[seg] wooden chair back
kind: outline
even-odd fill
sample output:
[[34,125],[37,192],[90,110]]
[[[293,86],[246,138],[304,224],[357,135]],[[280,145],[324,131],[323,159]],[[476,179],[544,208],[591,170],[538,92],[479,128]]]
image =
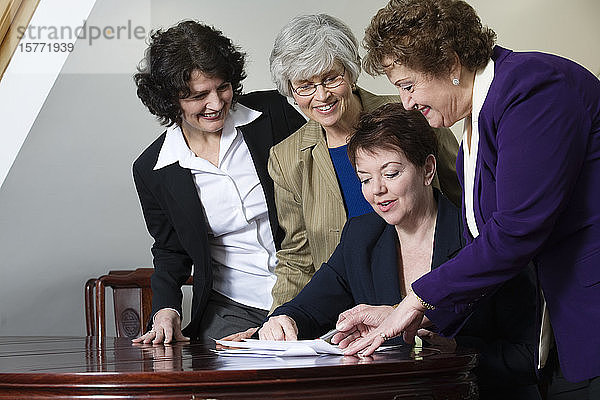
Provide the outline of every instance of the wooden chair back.
[[[150,278],[154,270],[153,268],[138,268],[134,270],[114,270],[96,279],[91,279],[86,282],[85,291],[86,332],[88,336],[106,336],[105,293],[106,287],[111,287],[113,291],[113,302],[116,327],[116,336],[132,338],[139,336],[144,332],[150,317],[152,296]],[[186,283],[192,285],[192,276]]]

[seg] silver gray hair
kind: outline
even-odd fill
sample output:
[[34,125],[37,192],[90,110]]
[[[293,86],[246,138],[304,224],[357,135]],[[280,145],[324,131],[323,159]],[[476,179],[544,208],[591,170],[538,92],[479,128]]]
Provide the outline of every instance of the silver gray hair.
[[303,80],[329,72],[338,61],[344,66],[352,84],[356,83],[361,70],[361,62],[358,50],[358,41],[348,26],[339,19],[326,14],[315,14],[295,17],[281,29],[276,38],[270,57],[270,69],[273,80],[281,94],[292,97],[289,81]]

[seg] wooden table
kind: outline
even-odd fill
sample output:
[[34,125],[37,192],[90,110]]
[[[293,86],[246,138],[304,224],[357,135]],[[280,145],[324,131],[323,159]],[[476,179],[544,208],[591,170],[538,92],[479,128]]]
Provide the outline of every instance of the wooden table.
[[79,398],[186,399],[462,399],[477,399],[477,388],[471,371],[477,362],[477,354],[466,350],[448,354],[434,348],[425,348],[419,354],[407,347],[386,351],[367,358],[332,356],[275,358],[244,358],[220,356],[211,351],[207,345],[196,343],[180,343],[164,346],[134,345],[126,338],[105,338],[100,342],[97,337],[0,337],[0,399],[68,399]]

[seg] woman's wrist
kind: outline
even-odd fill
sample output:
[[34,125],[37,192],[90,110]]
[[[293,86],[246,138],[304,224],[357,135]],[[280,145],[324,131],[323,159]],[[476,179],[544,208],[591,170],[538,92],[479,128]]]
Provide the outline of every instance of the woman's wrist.
[[425,312],[427,310],[435,310],[436,308],[435,306],[425,301],[419,296],[411,289],[410,293],[414,296],[418,303],[419,303],[421,311]]

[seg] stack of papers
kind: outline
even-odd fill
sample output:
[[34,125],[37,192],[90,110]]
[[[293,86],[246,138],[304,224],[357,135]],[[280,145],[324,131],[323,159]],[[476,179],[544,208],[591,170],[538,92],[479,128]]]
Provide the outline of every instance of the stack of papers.
[[229,347],[233,347],[233,349],[218,350],[217,353],[221,355],[230,355],[232,356],[241,355],[257,357],[279,357],[302,356],[333,355],[343,355],[342,351],[335,345],[330,344],[320,339],[311,340],[281,341],[248,339],[241,341],[214,340],[220,345]]

